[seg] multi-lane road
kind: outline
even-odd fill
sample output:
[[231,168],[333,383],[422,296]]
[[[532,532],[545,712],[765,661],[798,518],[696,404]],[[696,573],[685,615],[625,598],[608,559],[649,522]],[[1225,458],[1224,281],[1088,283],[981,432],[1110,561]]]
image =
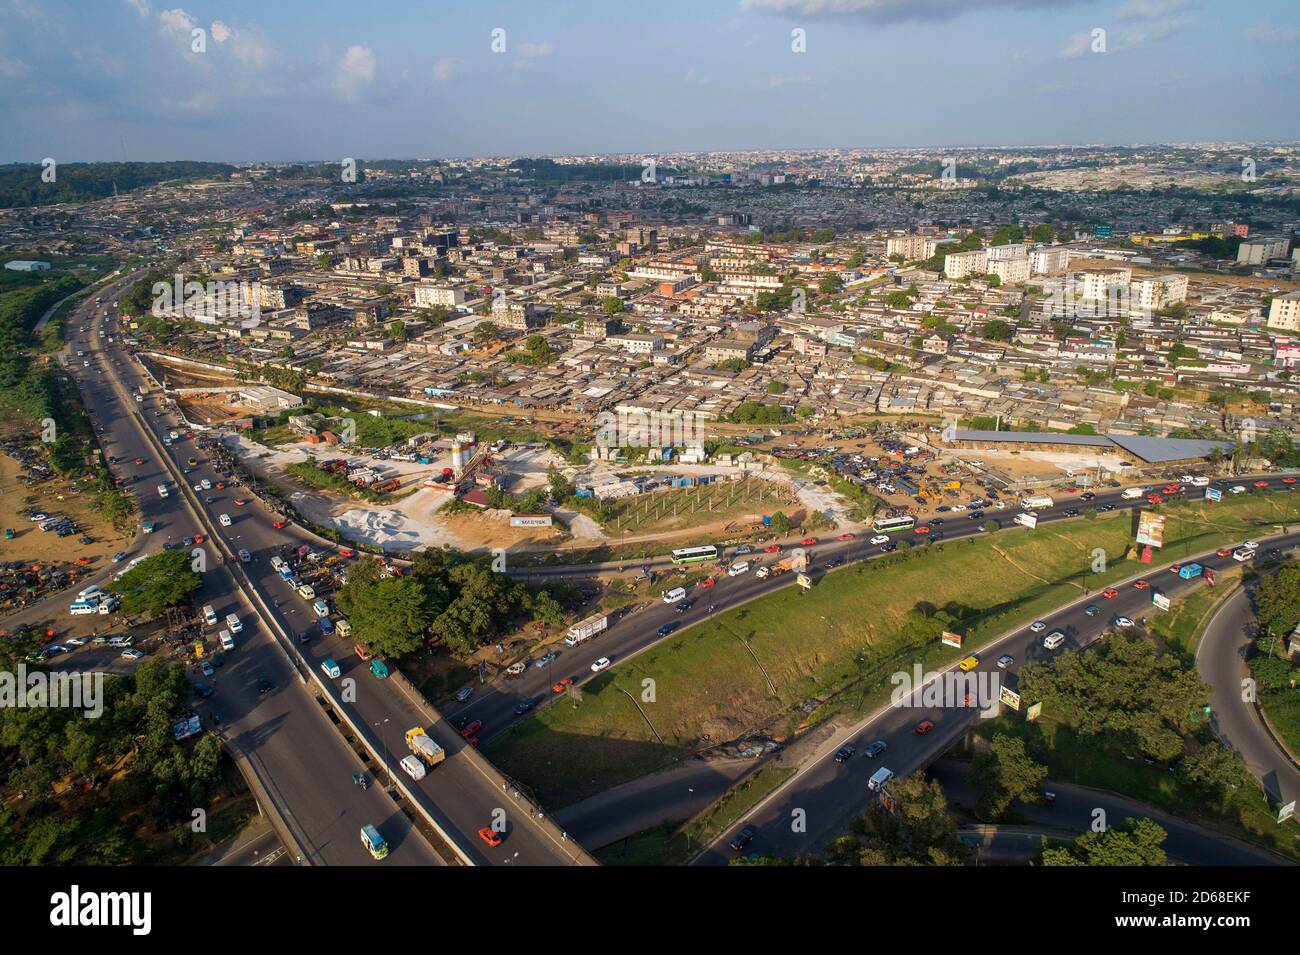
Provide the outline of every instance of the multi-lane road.
[[[296,652],[312,669],[331,656],[356,683],[356,702],[343,702],[337,681],[324,686],[335,709],[351,718],[394,774],[405,751],[404,732],[420,724],[448,751],[448,759],[419,782],[402,780],[456,848],[458,857],[474,864],[570,864],[588,859],[575,844],[535,818],[531,807],[463,750],[467,744],[445,723],[434,725],[394,682],[374,680],[341,637],[296,645],[254,625],[240,636],[240,645],[217,675],[214,695],[206,705],[221,710],[226,737],[247,747],[268,791],[289,808],[290,821],[313,809],[312,820],[300,825],[299,842],[328,862],[362,862],[369,858],[359,843],[359,827],[367,821],[378,825],[393,849],[388,859],[433,865],[438,858],[378,785],[362,792],[350,779],[362,767],[337,732],[331,728],[309,688],[296,677]],[[272,615],[282,634],[299,634],[315,621],[309,605],[293,594],[270,566],[270,557],[284,545],[298,542],[293,529],[275,530],[276,516],[238,488],[215,489],[219,476],[192,442],[183,440],[166,449],[161,440],[168,432],[191,430],[170,402],[152,386],[146,373],[122,348],[116,328],[89,301],[69,324],[70,348],[88,353],[76,366],[94,423],[103,429],[104,452],[117,458],[114,473],[126,475],[141,504],[141,520],[155,522],[154,534],[138,538],[138,553],[155,552],[165,540],[176,542],[197,532],[221,535],[222,547],[208,548],[208,568],[201,597],[222,617],[233,611],[252,622],[251,608],[239,595],[257,596],[262,619]],[[506,821],[503,845],[491,848],[477,835],[497,814]],[[99,293],[106,305],[128,285],[125,280]],[[277,687],[268,697],[257,696],[257,680],[266,677]],[[215,488],[197,495],[188,488],[206,478]],[[156,486],[165,480],[174,482],[168,498],[160,498]],[[253,562],[237,566],[232,555],[248,550]],[[215,518],[222,513],[231,515],[230,527],[222,527]],[[193,508],[206,509],[197,522],[191,514]],[[187,474],[189,457],[201,460]]]

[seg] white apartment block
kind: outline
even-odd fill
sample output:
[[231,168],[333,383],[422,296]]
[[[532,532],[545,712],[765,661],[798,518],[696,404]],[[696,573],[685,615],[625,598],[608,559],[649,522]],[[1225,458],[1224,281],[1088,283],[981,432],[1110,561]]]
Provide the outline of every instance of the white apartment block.
[[1283,295],[1275,296],[1271,303],[1267,323],[1268,327],[1290,332],[1300,332],[1300,292],[1291,292]]
[[1155,311],[1186,300],[1188,285],[1187,275],[1168,274],[1159,276],[1143,276],[1133,280],[1129,286],[1130,309],[1141,309],[1147,311]]
[[898,255],[907,261],[927,259],[934,255],[940,242],[937,238],[919,235],[910,235],[901,237],[889,237],[886,241],[886,256]]
[[605,340],[608,344],[621,347],[629,354],[649,354],[663,349],[666,340],[659,336],[640,334],[623,334],[621,335],[608,335]]
[[1287,238],[1255,238],[1243,241],[1239,246],[1237,258],[1237,264],[1262,265],[1271,259],[1285,257],[1288,242]]
[[1030,273],[1036,275],[1055,274],[1066,270],[1069,262],[1069,250],[1065,248],[1046,248],[1033,250],[1029,256]]
[[982,275],[987,272],[988,259],[986,250],[974,250],[970,251],[947,254],[944,259],[944,273],[947,278],[958,279],[974,274]]
[[985,250],[989,262],[1008,260],[1022,258],[1027,256],[1027,247],[1023,244],[1006,244],[1008,245],[992,246]]
[[414,302],[417,307],[424,307],[441,306],[454,308],[462,304],[465,300],[464,290],[457,288],[438,286],[416,285],[414,292]]
[[1110,289],[1114,288],[1127,290],[1132,280],[1132,270],[1127,268],[1111,268],[1077,272],[1073,277],[1081,298],[1085,300],[1106,300]]
[[996,275],[1001,281],[1002,285],[1022,284],[1028,280],[1030,274],[1029,261],[1027,255],[1016,258],[1007,258],[990,261],[987,266],[988,274]]

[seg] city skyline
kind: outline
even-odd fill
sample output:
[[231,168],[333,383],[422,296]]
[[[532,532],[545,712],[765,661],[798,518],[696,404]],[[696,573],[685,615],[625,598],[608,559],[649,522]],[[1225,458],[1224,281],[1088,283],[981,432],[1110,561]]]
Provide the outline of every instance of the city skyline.
[[745,0],[697,8],[670,1],[650,16],[565,2],[538,9],[508,2],[428,9],[397,3],[384,16],[361,21],[347,4],[327,3],[308,21],[301,7],[229,2],[168,7],[144,0],[118,0],[84,11],[63,0],[8,0],[0,8],[0,102],[10,120],[4,162],[198,159],[273,162],[348,156],[393,158],[907,148],[1293,140],[1300,137],[1295,117],[1272,106],[1271,91],[1297,71],[1290,58],[1300,37],[1300,13],[1282,3],[1262,2],[1240,7],[1189,0],[1129,0],[1125,2],[980,2],[961,9],[875,0]]

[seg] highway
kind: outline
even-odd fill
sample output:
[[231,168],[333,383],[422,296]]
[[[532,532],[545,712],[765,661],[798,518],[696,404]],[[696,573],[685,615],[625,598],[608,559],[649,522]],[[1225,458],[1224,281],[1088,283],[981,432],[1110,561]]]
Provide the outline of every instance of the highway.
[[[794,776],[694,861],[700,864],[725,864],[732,854],[726,844],[744,824],[755,825],[757,833],[746,851],[790,857],[815,852],[846,830],[848,821],[866,807],[872,797],[865,783],[882,764],[901,777],[928,766],[980,718],[977,710],[956,700],[952,706],[924,706],[915,692],[902,706],[887,705],[858,724],[832,738]],[[1202,576],[1188,580],[1155,565],[1113,586],[1119,593],[1110,600],[1096,593],[1076,599],[1041,620],[1047,625],[1040,633],[1021,627],[979,651],[980,663],[975,672],[1015,674],[1026,661],[1046,661],[1059,654],[1076,651],[1099,639],[1110,627],[1114,616],[1124,616],[1138,620],[1152,612],[1152,586],[1173,597],[1206,584]],[[1212,552],[1189,557],[1216,571],[1234,564],[1233,559]],[[1286,549],[1300,545],[1300,532],[1264,539],[1264,547]],[[1066,637],[1064,644],[1054,652],[1043,647],[1043,634],[1061,629]],[[858,752],[844,763],[834,761],[834,752],[847,743],[855,746]],[[880,739],[888,746],[881,758],[866,757],[865,746]],[[1014,657],[1014,663],[999,672],[995,661],[1005,653]],[[807,825],[800,831],[790,823],[796,810],[801,810]],[[919,736],[915,729],[924,719],[935,723],[933,731]],[[1148,578],[1151,587],[1139,589],[1133,582]],[[1094,616],[1087,613],[1089,605],[1100,608]]]
[[1243,699],[1243,682],[1249,675],[1245,654],[1258,626],[1252,607],[1253,588],[1244,586],[1226,601],[1211,620],[1197,649],[1196,664],[1201,678],[1211,686],[1212,728],[1224,744],[1239,754],[1252,774],[1258,779],[1270,798],[1280,805],[1300,798],[1300,769],[1270,733],[1254,704]]
[[[154,538],[178,540],[202,529],[191,522],[174,520],[169,511],[183,495],[207,510],[203,523],[208,535],[220,533],[229,561],[240,548],[250,552],[251,562],[230,570],[245,576],[248,587],[261,595],[263,615],[273,614],[286,634],[301,634],[316,622],[309,603],[298,597],[270,566],[270,558],[284,546],[305,541],[294,528],[274,529],[277,516],[250,494],[241,498],[238,488],[216,489],[216,483],[229,479],[213,470],[205,453],[184,439],[171,445],[169,462],[157,461],[165,434],[190,430],[171,402],[153,386],[146,372],[120,348],[120,336],[108,344],[97,325],[89,334],[78,324],[78,348],[89,342],[104,370],[78,369],[95,375],[88,387],[88,403],[106,430],[107,453],[118,456],[119,473],[130,473],[142,505],[142,519],[158,523]],[[401,777],[456,847],[461,860],[476,864],[556,865],[590,861],[576,844],[561,837],[558,830],[538,823],[531,807],[464,752],[468,744],[446,723],[432,725],[394,681],[376,681],[352,651],[352,643],[337,636],[323,639],[317,629],[311,642],[286,648],[284,652],[299,653],[315,672],[324,659],[333,657],[356,686],[355,702],[344,702],[339,691],[342,680],[325,684],[336,709],[347,714],[368,737],[394,774],[405,752],[404,732],[421,724],[448,753],[448,759],[419,782]],[[255,693],[256,678],[267,673],[280,689],[258,707],[253,726],[235,725],[259,742],[291,712],[300,713],[301,700],[279,712],[264,712],[292,687],[309,702],[312,694],[292,677],[281,652],[239,667],[245,691]],[[321,798],[315,780],[322,768],[311,748],[304,748],[298,765],[289,759],[277,760],[276,785],[289,785],[281,777],[287,770],[305,802]],[[165,500],[159,498],[156,486],[168,472],[188,486],[208,478],[214,489],[197,494],[177,486]],[[493,848],[478,837],[478,830],[491,824],[496,809],[506,821],[503,845]],[[360,768],[352,756],[350,765],[334,761],[327,772],[351,789],[351,773]],[[119,436],[128,420],[153,431],[153,441],[146,441],[131,429],[129,438]],[[220,617],[236,608],[228,596],[216,609]],[[226,595],[237,590],[224,575],[217,590]],[[228,684],[237,651],[219,676]],[[360,853],[359,824],[349,830]],[[223,528],[215,518],[228,513],[231,526]],[[192,455],[199,463],[187,474],[182,473]],[[212,698],[220,708],[232,706],[218,694]],[[131,397],[138,390],[145,396],[141,403]],[[380,826],[390,844],[398,841]],[[210,548],[209,567],[218,555]],[[348,747],[333,733],[344,753]],[[430,849],[425,862],[436,858]],[[131,463],[140,456],[143,467]],[[297,797],[285,800],[296,807]]]
[[[212,604],[221,617],[236,612],[245,623],[237,648],[210,682],[215,694],[195,707],[212,726],[214,715],[220,714],[219,732],[255,777],[288,831],[289,842],[302,848],[305,864],[360,865],[366,864],[439,865],[442,861],[380,786],[363,790],[352,782],[351,775],[363,769],[362,763],[324,716],[310,689],[296,678],[284,655],[242,597],[230,570],[211,551],[198,602]],[[170,474],[141,430],[152,417],[154,400],[141,403],[145,418],[135,412],[131,363],[107,343],[91,296],[69,316],[66,325],[70,352],[86,351],[86,359],[75,359],[81,392],[94,425],[103,430],[101,439],[106,454],[118,457],[113,473],[127,476],[139,503],[141,521],[153,521],[155,533],[138,537],[130,555],[157,552],[164,541],[176,542],[201,531],[179,492],[161,499],[155,487]],[[391,845],[390,856],[381,863],[373,860],[360,843],[359,829],[368,822],[377,825]],[[59,666],[81,668],[107,657],[122,666],[116,652],[87,647],[59,659]],[[129,287],[133,274],[97,292],[106,303]],[[276,689],[264,697],[257,692],[260,677],[271,680]],[[27,608],[35,616],[50,617],[49,607]],[[59,606],[63,620],[91,619],[66,617],[66,607]],[[54,597],[61,605],[71,598]]]

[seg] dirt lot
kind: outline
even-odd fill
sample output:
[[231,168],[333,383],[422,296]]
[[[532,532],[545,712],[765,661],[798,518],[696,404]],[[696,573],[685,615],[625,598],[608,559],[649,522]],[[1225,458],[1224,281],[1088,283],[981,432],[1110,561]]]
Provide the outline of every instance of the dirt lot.
[[[134,535],[130,532],[123,534],[101,519],[93,498],[88,494],[78,493],[71,482],[57,477],[29,488],[16,482],[21,469],[13,459],[0,454],[0,528],[13,528],[17,534],[13,540],[0,540],[0,559],[49,562],[54,561],[72,561],[81,556],[93,557],[92,569],[102,569],[112,554],[125,548]],[[95,539],[95,543],[83,546],[77,543],[80,533],[60,539],[52,532],[43,532],[29,520],[30,513],[36,510],[44,511],[52,515],[65,515],[74,520],[85,534]]]

